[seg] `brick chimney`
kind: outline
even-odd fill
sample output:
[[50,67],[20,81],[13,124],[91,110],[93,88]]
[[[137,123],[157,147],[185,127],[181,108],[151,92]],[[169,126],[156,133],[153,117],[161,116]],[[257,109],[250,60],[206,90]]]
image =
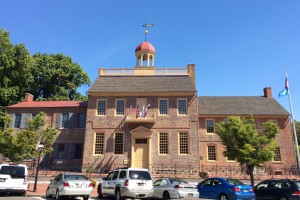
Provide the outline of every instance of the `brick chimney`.
[[266,87],[262,90],[264,90],[264,97],[272,97],[272,92],[271,87]]
[[23,101],[24,102],[32,102],[33,100],[34,95],[33,97],[33,95],[29,93],[25,93],[25,97]]
[[195,64],[188,64],[187,69],[188,67],[188,73],[190,77],[191,77],[195,84]]

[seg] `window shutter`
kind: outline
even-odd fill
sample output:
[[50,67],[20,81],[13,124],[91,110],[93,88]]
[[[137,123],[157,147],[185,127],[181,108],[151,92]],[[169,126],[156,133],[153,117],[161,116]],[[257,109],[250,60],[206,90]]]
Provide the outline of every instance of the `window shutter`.
[[61,128],[61,119],[62,113],[57,113],[56,118],[56,128]]
[[14,128],[15,118],[15,114],[9,114],[9,115],[12,120],[9,126],[11,127],[9,128]]
[[24,128],[25,126],[25,122],[26,118],[25,120],[26,114],[22,113],[21,115],[21,119],[20,128]]
[[74,119],[74,114],[73,113],[69,113],[68,127],[69,128],[74,128],[75,123],[73,122],[75,122]]

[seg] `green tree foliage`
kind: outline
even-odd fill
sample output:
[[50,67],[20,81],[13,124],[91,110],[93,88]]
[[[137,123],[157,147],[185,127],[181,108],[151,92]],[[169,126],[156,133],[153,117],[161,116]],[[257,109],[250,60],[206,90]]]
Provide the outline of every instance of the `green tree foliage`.
[[[88,97],[77,92],[77,89],[81,86],[90,84],[90,80],[86,72],[84,72],[79,64],[73,62],[71,58],[62,54],[46,54],[38,53],[33,56],[30,55],[24,44],[13,45],[10,40],[9,32],[2,29],[0,29],[0,117],[3,118],[5,111],[5,107],[19,102],[23,99],[26,92],[33,94],[35,99],[44,100],[77,100],[86,101]],[[0,121],[0,127],[4,126],[3,121]]]
[[77,92],[78,87],[90,84],[90,80],[86,72],[84,72],[79,64],[72,62],[72,59],[62,54],[44,54],[38,53],[33,56],[35,62],[34,67],[32,73],[34,77],[33,83],[30,88],[29,92],[34,95],[35,98],[39,98],[45,100],[75,100],[83,98],[81,94]]
[[220,122],[216,124],[216,132],[222,140],[223,144],[227,147],[223,154],[230,159],[234,159],[242,165],[245,165],[250,176],[251,180],[251,184],[254,185],[254,169],[256,166],[260,166],[266,162],[271,160],[274,156],[274,151],[276,147],[276,143],[275,138],[279,131],[279,129],[276,123],[269,121],[264,123],[259,126],[256,126],[254,119],[252,116],[244,118],[237,116],[230,116],[227,120]]
[[6,30],[0,29],[0,114],[3,118],[5,106],[17,103],[24,97],[25,92],[27,92],[29,87],[32,83],[33,79],[32,72],[33,60],[26,48],[24,44],[20,44],[16,45],[11,44],[9,34]]
[[8,126],[11,120],[7,114],[5,115],[4,119],[7,126],[5,129],[0,130],[0,153],[5,157],[9,158],[11,162],[17,163],[21,163],[27,159],[32,159],[38,155],[36,148],[37,141],[38,143],[39,139],[44,146],[43,152],[42,150],[42,155],[49,153],[53,151],[53,147],[52,146],[54,142],[57,132],[57,130],[51,127],[45,127],[45,121],[46,115],[42,112],[38,114],[32,119],[28,119],[28,129],[24,129],[20,131],[16,131]]
[[295,120],[294,123],[295,121],[295,125],[297,137],[298,144],[300,147],[300,123],[299,122]]

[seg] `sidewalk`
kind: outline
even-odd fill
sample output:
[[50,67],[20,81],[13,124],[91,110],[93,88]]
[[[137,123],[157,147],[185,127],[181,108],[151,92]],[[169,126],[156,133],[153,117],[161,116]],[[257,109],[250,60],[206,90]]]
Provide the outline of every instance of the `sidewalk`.
[[[33,192],[34,186],[34,182],[29,181],[31,182],[29,182],[29,187],[27,191],[26,196],[35,197],[45,197],[46,191],[49,184],[49,182],[39,182],[37,183],[36,192]],[[92,192],[91,197],[96,197],[97,195],[97,187],[95,187]]]

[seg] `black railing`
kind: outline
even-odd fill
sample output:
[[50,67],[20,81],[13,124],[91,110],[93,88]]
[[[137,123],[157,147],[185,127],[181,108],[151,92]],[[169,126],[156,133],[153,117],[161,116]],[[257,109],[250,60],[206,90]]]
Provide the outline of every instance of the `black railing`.
[[[163,164],[159,165],[150,165],[149,170],[153,176],[158,177],[164,177],[169,176],[187,178],[201,178],[200,174],[206,174],[210,177],[220,176],[223,177],[232,177],[244,179],[249,179],[250,177],[248,172],[246,166],[229,165],[197,165],[199,166],[191,165],[176,165],[178,164],[170,165]],[[65,163],[63,164],[57,164],[53,165],[47,164],[41,164],[39,168],[39,174],[44,175],[56,175],[63,172],[75,172],[82,173],[88,176],[101,177],[106,176],[107,173],[117,168],[125,167],[127,166],[122,164],[102,165],[84,165],[72,163]],[[293,166],[287,167],[274,167],[270,165],[255,168],[254,173],[255,179],[270,178],[289,178],[294,177],[298,178],[300,177],[298,168]],[[33,164],[28,166],[31,175],[34,175],[36,168]]]

